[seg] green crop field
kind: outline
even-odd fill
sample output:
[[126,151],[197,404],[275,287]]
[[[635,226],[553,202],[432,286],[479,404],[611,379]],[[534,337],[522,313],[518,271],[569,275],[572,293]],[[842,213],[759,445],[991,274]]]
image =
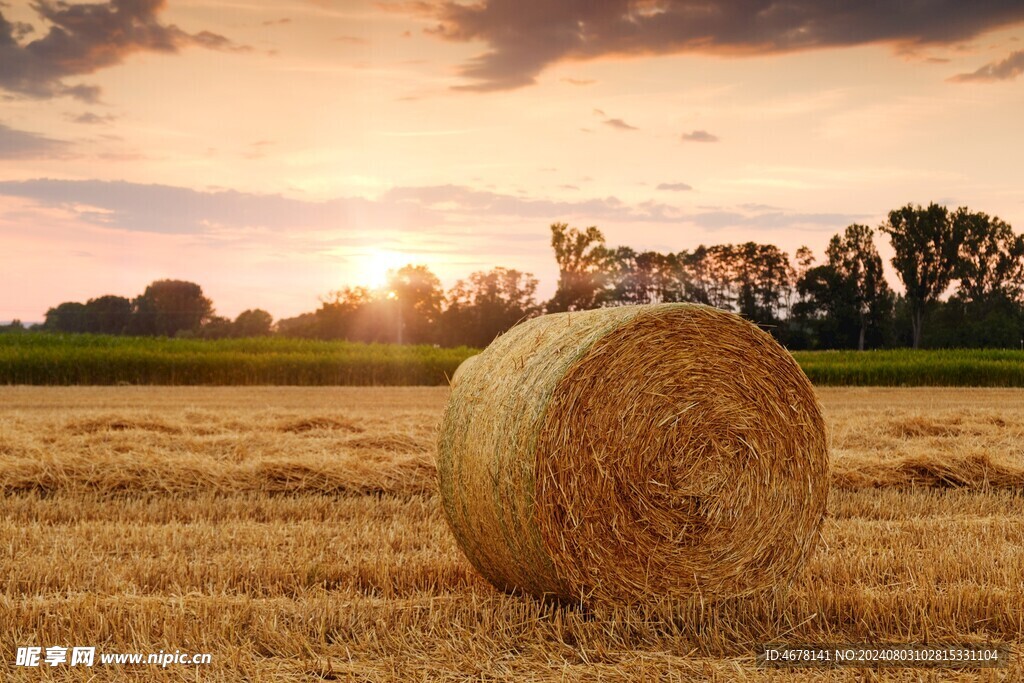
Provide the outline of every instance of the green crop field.
[[794,356],[813,383],[817,385],[846,386],[951,386],[1024,387],[1024,352],[1017,350],[991,349],[950,349],[928,350],[896,349],[873,351],[832,351],[794,352]]
[[198,340],[78,335],[22,334],[0,336],[0,384],[109,385],[113,384],[174,385],[433,385],[445,384],[463,359],[476,352],[466,348],[445,349],[428,346],[377,344],[271,338],[215,340]]
[[[426,346],[377,344],[273,338],[218,340],[165,339],[32,333],[0,335],[0,384],[108,385],[117,384],[168,385],[444,385],[461,361],[477,351],[464,347],[449,349]],[[854,386],[961,386],[1024,387],[1024,352],[1016,350],[898,350],[874,351],[803,351],[793,353],[809,377],[817,385]]]

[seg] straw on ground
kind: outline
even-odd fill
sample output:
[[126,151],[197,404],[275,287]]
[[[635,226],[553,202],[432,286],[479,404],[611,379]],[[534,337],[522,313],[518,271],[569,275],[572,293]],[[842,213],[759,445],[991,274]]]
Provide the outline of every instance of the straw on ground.
[[[765,680],[754,667],[751,645],[784,634],[787,642],[1009,641],[1017,659],[994,680],[1023,679],[1024,529],[1024,398],[1019,390],[819,389],[836,465],[821,545],[778,605],[748,598],[700,605],[675,615],[639,610],[589,614],[501,594],[480,578],[453,541],[436,498],[432,443],[448,388],[90,388],[4,387],[0,398],[0,680],[19,680],[12,667],[16,645],[96,645],[111,651],[208,650],[215,662],[198,673],[203,681],[414,680]],[[196,680],[197,671],[147,668],[122,673],[60,668],[47,677],[74,680]],[[920,670],[877,676],[857,670],[801,673],[783,680],[920,680]],[[24,472],[41,459],[61,476]],[[989,680],[938,672],[933,680]]]

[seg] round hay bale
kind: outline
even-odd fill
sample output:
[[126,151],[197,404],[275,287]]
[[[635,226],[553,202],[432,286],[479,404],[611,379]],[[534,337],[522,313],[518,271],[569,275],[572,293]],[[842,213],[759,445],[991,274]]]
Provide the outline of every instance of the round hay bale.
[[738,597],[786,584],[813,550],[824,515],[828,488],[828,460],[825,427],[812,386],[790,354],[759,328],[738,316],[702,305],[664,304],[547,315],[524,322],[494,341],[453,389],[440,428],[438,459],[440,493],[449,525],[470,562],[497,588],[579,603],[639,603],[696,596]]
[[467,358],[461,362],[452,376],[449,384],[453,387],[457,385],[467,373],[477,362],[479,358],[479,354],[477,354]]

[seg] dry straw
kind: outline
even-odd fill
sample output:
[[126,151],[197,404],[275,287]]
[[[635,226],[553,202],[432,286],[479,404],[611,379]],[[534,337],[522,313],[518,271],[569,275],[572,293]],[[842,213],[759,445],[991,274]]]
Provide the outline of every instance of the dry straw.
[[462,361],[452,376],[450,383],[452,387],[456,386],[477,362],[479,357],[478,355],[473,355]]
[[812,386],[789,353],[757,327],[735,315],[700,305],[664,304],[546,315],[520,324],[491,344],[454,386],[441,426],[438,457],[440,491],[448,521],[466,556],[487,579],[500,589],[585,603],[638,603],[695,596],[742,596],[786,583],[814,549],[825,510],[829,479],[825,428]]

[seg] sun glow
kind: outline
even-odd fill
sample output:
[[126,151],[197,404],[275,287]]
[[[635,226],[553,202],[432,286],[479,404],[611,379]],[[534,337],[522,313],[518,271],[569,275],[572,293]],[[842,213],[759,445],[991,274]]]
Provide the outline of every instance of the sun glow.
[[375,249],[355,256],[355,284],[367,287],[371,289],[380,289],[386,285],[388,272],[400,268],[409,262],[408,256],[400,252]]

